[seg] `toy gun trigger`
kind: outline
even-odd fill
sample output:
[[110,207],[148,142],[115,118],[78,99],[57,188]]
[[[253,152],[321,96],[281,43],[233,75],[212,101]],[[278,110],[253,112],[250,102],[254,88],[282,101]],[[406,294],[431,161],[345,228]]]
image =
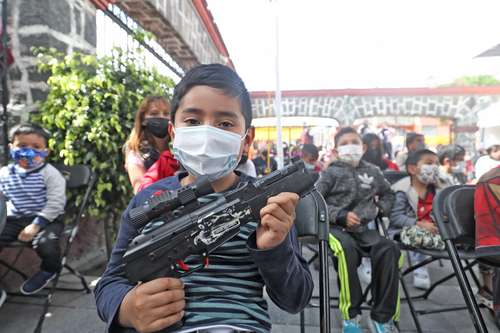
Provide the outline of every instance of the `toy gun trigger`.
[[176,263],[177,267],[183,272],[177,271],[179,272],[181,277],[186,276],[205,267],[209,266],[209,259],[208,255],[204,253],[203,255],[202,253],[203,264],[198,265],[194,267],[191,267],[184,262],[184,261],[180,259],[176,260]]

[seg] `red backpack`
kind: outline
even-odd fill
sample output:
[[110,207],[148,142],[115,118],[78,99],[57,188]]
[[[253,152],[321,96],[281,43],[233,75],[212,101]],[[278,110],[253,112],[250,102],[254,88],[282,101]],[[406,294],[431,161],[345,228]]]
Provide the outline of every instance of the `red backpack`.
[[477,183],[474,198],[474,203],[476,239],[476,251],[480,253],[496,255],[500,254],[500,166],[489,171],[480,178]]

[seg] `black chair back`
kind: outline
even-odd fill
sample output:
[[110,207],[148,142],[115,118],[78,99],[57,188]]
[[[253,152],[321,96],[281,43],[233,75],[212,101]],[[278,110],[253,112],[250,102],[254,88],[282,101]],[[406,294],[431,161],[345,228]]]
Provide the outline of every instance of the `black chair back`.
[[432,208],[432,212],[434,219],[437,224],[440,234],[443,240],[455,240],[464,234],[464,231],[460,224],[452,223],[454,224],[449,223],[448,215],[447,211],[446,202],[450,194],[461,186],[457,185],[448,187],[447,187],[438,192],[434,198]]
[[6,222],[7,213],[6,200],[5,196],[0,191],[0,233],[2,232]]
[[405,172],[389,170],[385,170],[383,173],[384,176],[388,182],[392,185],[403,178],[407,177],[409,173]]
[[84,165],[79,165],[69,166],[61,164],[57,164],[53,166],[55,166],[61,173],[65,177],[66,181],[66,185],[68,189],[77,189],[83,187],[87,187],[91,181],[93,177],[92,172],[88,166]]
[[474,198],[475,186],[465,185],[457,188],[449,194],[449,197],[445,204],[448,215],[449,224],[457,224],[456,230],[461,230],[461,234],[459,236],[462,241],[468,244],[474,245],[475,239],[475,227],[474,204]]
[[317,191],[313,191],[302,198],[299,202],[296,208],[296,213],[295,226],[297,230],[297,236],[305,243],[317,243],[319,239],[328,240],[327,206],[322,196]]
[[[454,190],[449,196],[449,198],[446,202],[450,223],[459,225],[463,231],[463,233],[460,237],[460,243],[469,245],[472,248],[475,244],[475,225],[474,200],[475,186],[463,185]],[[480,261],[497,267],[500,266],[500,256],[491,256],[486,253],[480,255]]]

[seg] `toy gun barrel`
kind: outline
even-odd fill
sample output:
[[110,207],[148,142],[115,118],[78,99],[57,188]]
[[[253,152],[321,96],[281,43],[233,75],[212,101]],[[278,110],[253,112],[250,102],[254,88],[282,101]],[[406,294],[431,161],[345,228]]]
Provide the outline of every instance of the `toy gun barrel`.
[[145,203],[144,205],[131,209],[129,213],[129,217],[132,224],[138,229],[144,227],[148,222],[166,212],[174,210],[181,206],[188,204],[207,194],[214,193],[207,177],[200,177],[194,184],[183,187],[175,191],[165,191],[156,195]]

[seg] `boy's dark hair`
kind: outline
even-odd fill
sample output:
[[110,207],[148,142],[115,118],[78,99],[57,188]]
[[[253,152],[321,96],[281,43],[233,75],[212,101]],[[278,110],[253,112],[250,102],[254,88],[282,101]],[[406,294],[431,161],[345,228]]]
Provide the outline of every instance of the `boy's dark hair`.
[[406,134],[405,144],[408,149],[408,146],[412,144],[418,137],[422,137],[425,135],[418,133],[414,132],[410,132]]
[[500,145],[492,145],[486,149],[487,154],[490,155],[492,152],[500,150]]
[[409,154],[405,164],[407,171],[409,165],[417,165],[424,155],[432,155],[436,156],[438,155],[434,152],[428,149],[423,149],[415,151]]
[[377,140],[380,142],[382,141],[379,136],[373,133],[368,133],[363,135],[362,140],[363,144],[369,145],[372,141]]
[[45,142],[46,147],[48,147],[48,141],[50,137],[50,133],[42,127],[39,125],[32,123],[22,123],[18,125],[17,125],[11,129],[9,135],[9,139],[11,143],[13,142],[16,136],[21,135],[35,134],[43,138]]
[[302,153],[303,155],[306,154],[310,155],[313,159],[317,160],[319,157],[319,151],[317,147],[315,145],[311,144],[304,144],[302,147]]
[[460,155],[465,155],[465,150],[462,146],[453,144],[451,145],[445,146],[445,147],[438,151],[437,155],[439,160],[439,162],[442,166],[446,157],[447,158],[452,161],[456,160]]
[[188,71],[175,88],[171,102],[171,110],[170,114],[172,123],[175,123],[175,114],[183,97],[195,86],[207,86],[221,90],[228,96],[239,98],[241,108],[245,121],[245,128],[248,129],[250,127],[252,119],[252,112],[250,96],[242,80],[235,71],[228,67],[220,64],[206,64],[195,67]]
[[334,139],[335,147],[339,146],[338,145],[339,138],[346,134],[353,133],[357,135],[361,138],[360,134],[353,128],[351,127],[343,127],[335,134]]

